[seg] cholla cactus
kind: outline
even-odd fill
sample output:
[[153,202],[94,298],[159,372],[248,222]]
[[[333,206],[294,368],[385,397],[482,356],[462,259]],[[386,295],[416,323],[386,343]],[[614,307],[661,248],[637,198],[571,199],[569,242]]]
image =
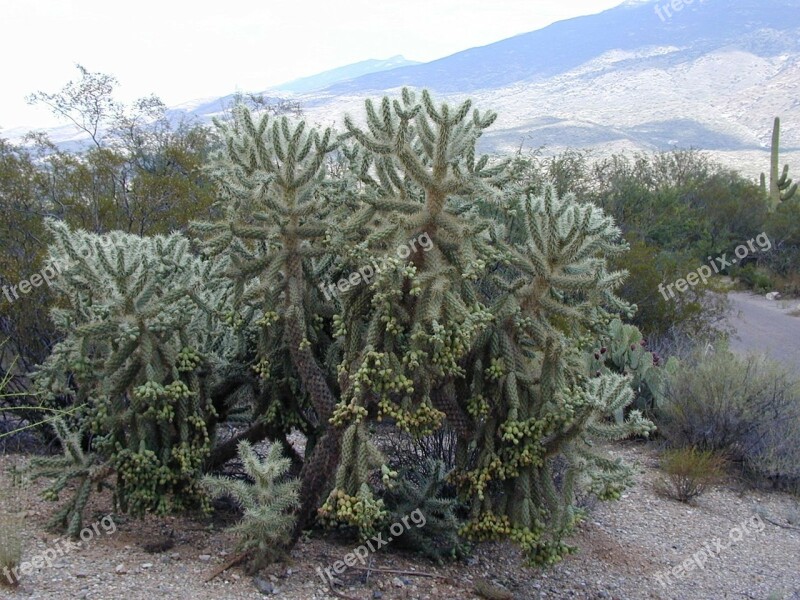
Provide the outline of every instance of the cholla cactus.
[[[649,432],[653,426],[634,410],[616,424],[612,419],[633,400],[628,378],[588,371],[586,356],[615,317],[633,310],[613,294],[626,274],[608,272],[605,259],[626,249],[616,225],[596,207],[547,189],[539,196],[515,182],[507,164],[476,156],[476,142],[496,115],[472,110],[471,103],[437,106],[429,94],[404,91],[399,99],[367,104],[366,127],[348,118],[343,137],[290,121],[238,111],[232,123],[219,126],[225,143],[212,171],[220,185],[223,220],[192,226],[202,239],[204,259],[192,256],[180,235],[148,240],[122,236],[91,260],[82,259],[78,249],[89,240],[55,225],[56,257],[69,261],[62,288],[71,306],[53,315],[67,335],[41,374],[42,385],[53,393],[69,391],[90,407],[90,422],[99,436],[98,451],[115,466],[122,483],[117,492],[133,508],[169,508],[168,493],[180,491],[192,499],[218,405],[210,405],[206,372],[231,392],[219,405],[235,402],[235,386],[224,385],[229,366],[244,363],[254,380],[250,439],[282,440],[295,427],[309,438],[300,474],[300,499],[293,541],[321,507],[324,519],[356,526],[364,533],[387,519],[378,469],[386,462],[371,442],[370,423],[383,420],[417,436],[430,433],[446,423],[458,434],[457,467],[449,476],[471,510],[461,533],[475,539],[509,537],[520,544],[533,562],[553,562],[569,551],[562,540],[579,517],[573,502],[578,485],[606,498],[618,496],[628,474],[626,468],[591,451],[591,438],[615,439]],[[334,170],[327,159],[338,150],[340,161]],[[77,385],[70,387],[62,374],[73,372]],[[330,296],[327,285],[336,280],[339,293]]]
[[[42,397],[71,394],[84,413],[80,433],[92,433],[93,449],[117,471],[115,497],[121,509],[137,513],[149,511],[164,512],[205,502],[197,483],[203,461],[208,455],[215,413],[208,394],[208,385],[201,373],[210,367],[226,336],[209,306],[216,306],[225,295],[225,283],[212,276],[217,264],[192,256],[186,239],[178,235],[150,238],[114,233],[107,238],[72,231],[62,222],[48,221],[47,225],[56,240],[50,251],[51,260],[60,265],[62,275],[55,284],[66,300],[64,307],[53,310],[53,320],[65,337],[35,376]],[[88,494],[88,488],[79,490],[79,495]],[[77,510],[86,500],[81,498]]]
[[45,499],[53,501],[59,500],[59,495],[72,480],[78,480],[78,489],[51,518],[48,523],[49,528],[65,530],[69,536],[77,538],[82,528],[84,510],[93,487],[102,486],[110,471],[95,454],[85,452],[82,448],[79,434],[69,429],[62,419],[55,419],[52,424],[63,449],[63,455],[52,457],[35,457],[29,462],[30,476],[34,479],[41,477],[53,478],[52,482],[44,492]]
[[326,156],[335,149],[332,130],[318,131],[284,117],[272,120],[266,114],[256,121],[248,110],[240,107],[232,124],[216,122],[227,145],[217,159],[214,171],[225,200],[226,218],[219,223],[195,223],[192,228],[205,238],[204,249],[207,254],[224,257],[229,265],[226,275],[233,284],[237,329],[249,331],[256,339],[252,366],[262,380],[256,414],[265,422],[272,437],[286,434],[294,426],[308,435],[313,452],[307,459],[300,474],[302,503],[296,534],[313,516],[328,481],[338,462],[341,429],[327,426],[337,400],[338,391],[332,388],[328,359],[330,345],[329,324],[332,313],[316,283],[332,256],[322,243],[329,228],[337,226],[326,198],[333,191],[326,177]]
[[277,443],[272,445],[266,458],[262,462],[249,443],[243,441],[239,445],[239,457],[243,464],[245,473],[252,479],[252,483],[224,477],[205,477],[203,483],[214,497],[229,496],[244,510],[243,519],[232,529],[240,538],[240,551],[248,555],[248,569],[255,573],[280,555],[290,538],[296,519],[290,512],[299,504],[298,492],[299,481],[286,478],[291,461],[282,455],[281,446]]

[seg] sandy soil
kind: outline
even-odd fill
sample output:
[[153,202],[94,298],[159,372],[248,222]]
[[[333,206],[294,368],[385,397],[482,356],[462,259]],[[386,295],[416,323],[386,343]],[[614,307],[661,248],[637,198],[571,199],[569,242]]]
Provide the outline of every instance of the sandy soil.
[[[483,579],[510,591],[515,599],[660,599],[691,600],[739,598],[766,600],[800,600],[800,500],[782,493],[753,491],[732,483],[716,487],[691,507],[658,495],[653,486],[661,476],[657,468],[657,451],[652,445],[630,444],[609,447],[611,453],[637,465],[636,484],[617,502],[598,504],[572,540],[581,550],[549,570],[525,568],[514,548],[505,544],[480,545],[468,561],[440,567],[408,555],[381,551],[372,556],[371,567],[437,574],[439,579],[392,573],[348,571],[341,576],[343,594],[356,600],[432,599],[467,600],[480,597],[473,592],[475,584]],[[0,598],[131,600],[170,598],[178,600],[259,598],[268,595],[289,600],[334,598],[316,572],[333,564],[354,548],[348,543],[316,539],[302,539],[287,562],[271,566],[257,581],[235,568],[210,583],[203,583],[207,575],[230,558],[235,541],[214,522],[177,517],[136,520],[113,514],[117,530],[109,536],[101,527],[99,535],[28,575],[15,592],[0,588]],[[44,483],[35,483],[21,495],[14,508],[23,511],[24,560],[30,560],[59,544],[55,536],[44,531],[43,524],[53,506],[36,497]],[[111,510],[110,498],[102,495],[93,503],[89,523],[98,521]],[[143,547],[170,539],[175,545],[161,553],[148,553]],[[689,560],[695,567],[679,575],[670,571]],[[18,456],[0,458],[0,466],[7,467],[22,460]],[[4,467],[0,485],[9,485]],[[696,555],[704,568],[691,558]]]

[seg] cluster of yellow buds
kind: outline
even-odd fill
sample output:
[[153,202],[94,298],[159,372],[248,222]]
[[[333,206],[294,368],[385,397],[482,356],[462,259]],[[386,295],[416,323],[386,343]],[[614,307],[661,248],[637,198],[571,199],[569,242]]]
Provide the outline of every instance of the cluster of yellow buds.
[[202,359],[201,355],[191,348],[189,347],[183,347],[179,352],[176,361],[176,366],[179,372],[189,372],[194,370],[201,363]]
[[396,480],[398,476],[398,471],[390,469],[389,465],[383,464],[381,467],[382,481],[385,486],[389,489],[393,489],[396,485]]
[[388,515],[383,500],[375,498],[364,484],[358,494],[353,496],[340,489],[334,489],[325,502],[318,510],[319,519],[327,526],[334,526],[338,524],[346,524],[357,528],[362,535],[368,536],[375,532],[377,526],[385,520]]
[[349,423],[357,423],[366,418],[368,411],[364,406],[357,405],[354,400],[348,403],[338,403],[334,409],[333,413],[329,421],[333,426],[340,426]]
[[406,409],[386,398],[382,398],[378,404],[379,412],[377,418],[378,422],[388,417],[394,420],[398,428],[414,435],[422,436],[429,435],[438,429],[445,418],[445,414],[435,408],[427,402],[422,402],[415,407]]
[[252,368],[257,375],[263,380],[268,380],[270,376],[271,368],[271,362],[266,358],[261,358]]
[[344,337],[347,335],[347,328],[344,320],[341,314],[334,314],[333,319],[332,327],[333,331],[332,333],[335,338]]
[[477,394],[470,397],[467,402],[467,410],[470,415],[475,418],[480,418],[488,415],[490,407],[488,400],[481,394]]
[[497,380],[501,378],[505,375],[506,371],[504,363],[502,359],[497,357],[491,359],[490,364],[485,370],[487,377],[493,380]]
[[267,328],[268,327],[278,320],[279,316],[277,312],[273,311],[268,311],[264,313],[262,317],[255,321],[255,324],[261,327]]

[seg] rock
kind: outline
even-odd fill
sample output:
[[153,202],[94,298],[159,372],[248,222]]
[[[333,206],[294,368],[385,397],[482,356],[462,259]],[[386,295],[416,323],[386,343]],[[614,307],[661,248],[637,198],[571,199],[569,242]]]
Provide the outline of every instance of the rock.
[[207,554],[203,554],[198,557],[200,561],[204,562],[208,562],[211,561],[211,555]]
[[372,596],[373,600],[381,600],[383,597],[383,593],[377,590],[373,592]]
[[80,579],[86,578],[88,577],[88,573],[84,571],[78,571],[73,575],[77,578],[82,578]]
[[272,583],[260,577],[254,577],[253,582],[255,586],[260,593],[264,595],[269,595],[274,593],[275,589]]
[[766,299],[771,301],[775,301],[781,297],[781,294],[778,292],[771,292],[767,294],[766,295]]
[[142,569],[149,569],[153,567],[153,564],[148,562],[149,563],[143,563],[141,566]]
[[405,587],[405,583],[398,577],[394,577],[392,581],[393,586],[399,588]]
[[121,563],[116,566],[115,571],[116,573],[120,575],[128,573],[127,572],[127,570],[124,564]]

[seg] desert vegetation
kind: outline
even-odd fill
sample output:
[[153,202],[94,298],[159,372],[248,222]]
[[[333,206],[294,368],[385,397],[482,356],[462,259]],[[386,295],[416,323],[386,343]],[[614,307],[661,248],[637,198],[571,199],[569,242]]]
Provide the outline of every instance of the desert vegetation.
[[[662,490],[684,503],[731,478],[798,493],[800,446],[784,443],[800,433],[800,389],[795,375],[758,356],[738,357],[725,348],[726,306],[721,277],[669,300],[658,293],[659,283],[676,279],[755,236],[768,235],[772,248],[720,273],[741,286],[797,293],[800,207],[785,174],[767,189],[691,150],[593,160],[585,153],[480,155],[480,138],[497,116],[485,107],[441,102],[424,90],[364,102],[363,112],[345,117],[342,131],[312,126],[291,107],[241,100],[213,125],[171,124],[156,97],[126,107],[113,100],[114,78],[81,69],[81,80],[56,93],[34,95],[89,134],[90,147],[69,152],[34,134],[23,147],[0,140],[0,200],[4,213],[0,278],[6,298],[0,316],[2,384],[0,445],[12,450],[24,434],[37,455],[29,463],[29,477],[47,479],[45,496],[56,503],[49,525],[75,538],[85,528],[90,504],[106,497],[118,514],[137,518],[183,514],[206,522],[226,507],[235,514],[236,557],[224,566],[258,574],[309,535],[337,536],[359,544],[385,532],[417,509],[426,515],[426,526],[407,529],[392,548],[410,550],[437,564],[465,558],[482,542],[511,541],[532,568],[553,565],[578,549],[570,539],[598,500],[620,500],[635,471],[606,451],[621,439],[664,446]],[[1,567],[20,561],[10,507],[0,511]],[[484,597],[505,592],[476,586]]]

